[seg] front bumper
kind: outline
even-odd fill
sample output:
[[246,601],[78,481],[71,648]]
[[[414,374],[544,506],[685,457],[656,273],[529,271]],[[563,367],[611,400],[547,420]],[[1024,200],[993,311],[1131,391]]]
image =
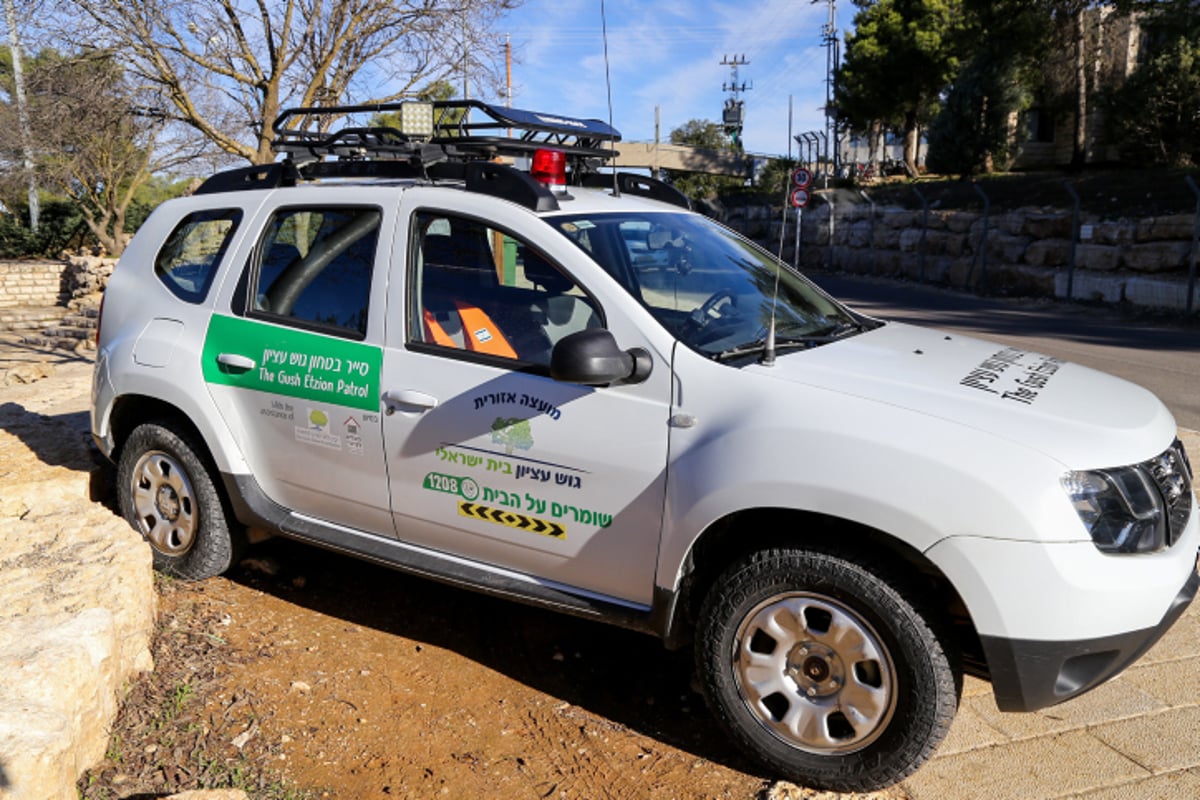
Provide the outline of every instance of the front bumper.
[[1152,628],[1100,638],[1061,642],[1025,640],[981,635],[980,639],[987,661],[997,705],[1001,711],[1031,711],[1063,702],[1091,689],[1119,673],[1136,660],[1158,641],[1182,614],[1195,596],[1200,585],[1200,574],[1194,569],[1160,621]]

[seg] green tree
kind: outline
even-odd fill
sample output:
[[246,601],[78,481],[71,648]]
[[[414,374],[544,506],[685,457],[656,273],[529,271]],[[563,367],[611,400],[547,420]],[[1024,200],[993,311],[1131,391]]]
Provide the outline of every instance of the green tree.
[[961,52],[974,52],[948,86],[938,114],[930,125],[928,164],[932,171],[967,176],[1005,166],[1021,142],[1024,128],[1018,125],[1014,132],[1010,121],[1031,106],[1034,88],[1040,83],[1039,58],[1050,38],[1050,11],[1045,2],[1025,0],[963,0],[964,24],[960,30]]
[[[663,170],[664,176],[668,182],[693,199],[702,200],[714,198],[720,193],[741,187],[745,183],[742,179],[710,174],[675,170]],[[672,130],[669,138],[670,144],[683,145],[710,150],[731,152],[737,150],[725,134],[722,124],[709,120],[692,119],[683,125]]]
[[[145,97],[129,82],[118,58],[109,51],[86,51],[70,56],[46,49],[28,61],[27,92],[31,132],[38,145],[33,160],[41,184],[75,201],[92,235],[114,256],[123,252],[126,235],[126,215],[136,195],[156,170],[170,168],[194,155],[186,148],[181,152],[160,139],[163,123],[161,117],[141,115],[134,110],[145,105]],[[0,85],[9,86],[13,75],[0,63]],[[13,109],[0,106],[0,124],[7,125]],[[5,161],[12,161],[12,153],[2,152]]]
[[1141,23],[1151,45],[1151,56],[1139,65],[1126,83],[1106,98],[1106,132],[1110,139],[1117,142],[1122,158],[1137,164],[1157,163],[1178,166],[1194,166],[1200,163],[1200,12],[1193,3],[1176,0],[1165,2],[1135,4],[1143,13]]
[[846,37],[846,56],[836,78],[836,100],[839,116],[856,130],[867,130],[877,125],[895,126],[904,134],[904,163],[910,175],[917,175],[916,159],[920,127],[928,122],[936,111],[939,96],[957,70],[959,62],[957,48],[962,17],[961,0],[854,0],[859,9],[855,17],[855,31]]
[[792,173],[799,164],[798,160],[794,158],[769,158],[758,174],[756,181],[756,190],[763,193],[772,198],[779,198],[785,201],[790,194],[792,187]]

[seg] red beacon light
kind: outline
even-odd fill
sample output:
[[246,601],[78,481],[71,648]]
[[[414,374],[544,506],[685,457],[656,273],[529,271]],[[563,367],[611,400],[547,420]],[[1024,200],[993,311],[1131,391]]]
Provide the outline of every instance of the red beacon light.
[[566,155],[563,151],[550,149],[539,149],[534,152],[530,175],[537,181],[544,185],[553,192],[561,194],[566,193]]

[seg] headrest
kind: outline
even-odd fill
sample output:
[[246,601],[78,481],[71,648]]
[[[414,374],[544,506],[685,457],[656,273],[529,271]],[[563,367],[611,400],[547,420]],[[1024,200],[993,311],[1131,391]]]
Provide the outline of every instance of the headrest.
[[531,283],[540,286],[548,292],[558,294],[569,291],[573,286],[573,282],[550,264],[542,255],[532,248],[522,245],[518,249],[524,268],[525,276]]

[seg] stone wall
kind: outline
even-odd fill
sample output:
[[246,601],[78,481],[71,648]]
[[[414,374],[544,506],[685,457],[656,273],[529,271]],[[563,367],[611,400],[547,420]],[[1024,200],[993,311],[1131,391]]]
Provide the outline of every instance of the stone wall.
[[[1070,211],[1026,208],[983,216],[979,212],[930,210],[927,217],[920,211],[860,204],[821,205],[803,212],[800,262],[803,269],[825,269],[902,278],[994,293],[1045,296],[1178,309],[1186,309],[1194,220],[1193,214],[1115,220],[1084,218],[1076,236]],[[785,224],[780,208],[746,206],[725,209],[725,222],[776,253],[779,249],[782,226],[783,258],[794,263],[795,213],[788,212]],[[1193,307],[1200,310],[1200,287],[1194,289]]]
[[63,305],[69,298],[69,293],[63,285],[63,263],[52,261],[23,261],[21,262],[0,262],[0,308],[26,306],[30,307]]
[[97,304],[101,293],[116,263],[116,259],[85,255],[72,255],[58,261],[0,261],[0,308],[67,306],[76,308]]

